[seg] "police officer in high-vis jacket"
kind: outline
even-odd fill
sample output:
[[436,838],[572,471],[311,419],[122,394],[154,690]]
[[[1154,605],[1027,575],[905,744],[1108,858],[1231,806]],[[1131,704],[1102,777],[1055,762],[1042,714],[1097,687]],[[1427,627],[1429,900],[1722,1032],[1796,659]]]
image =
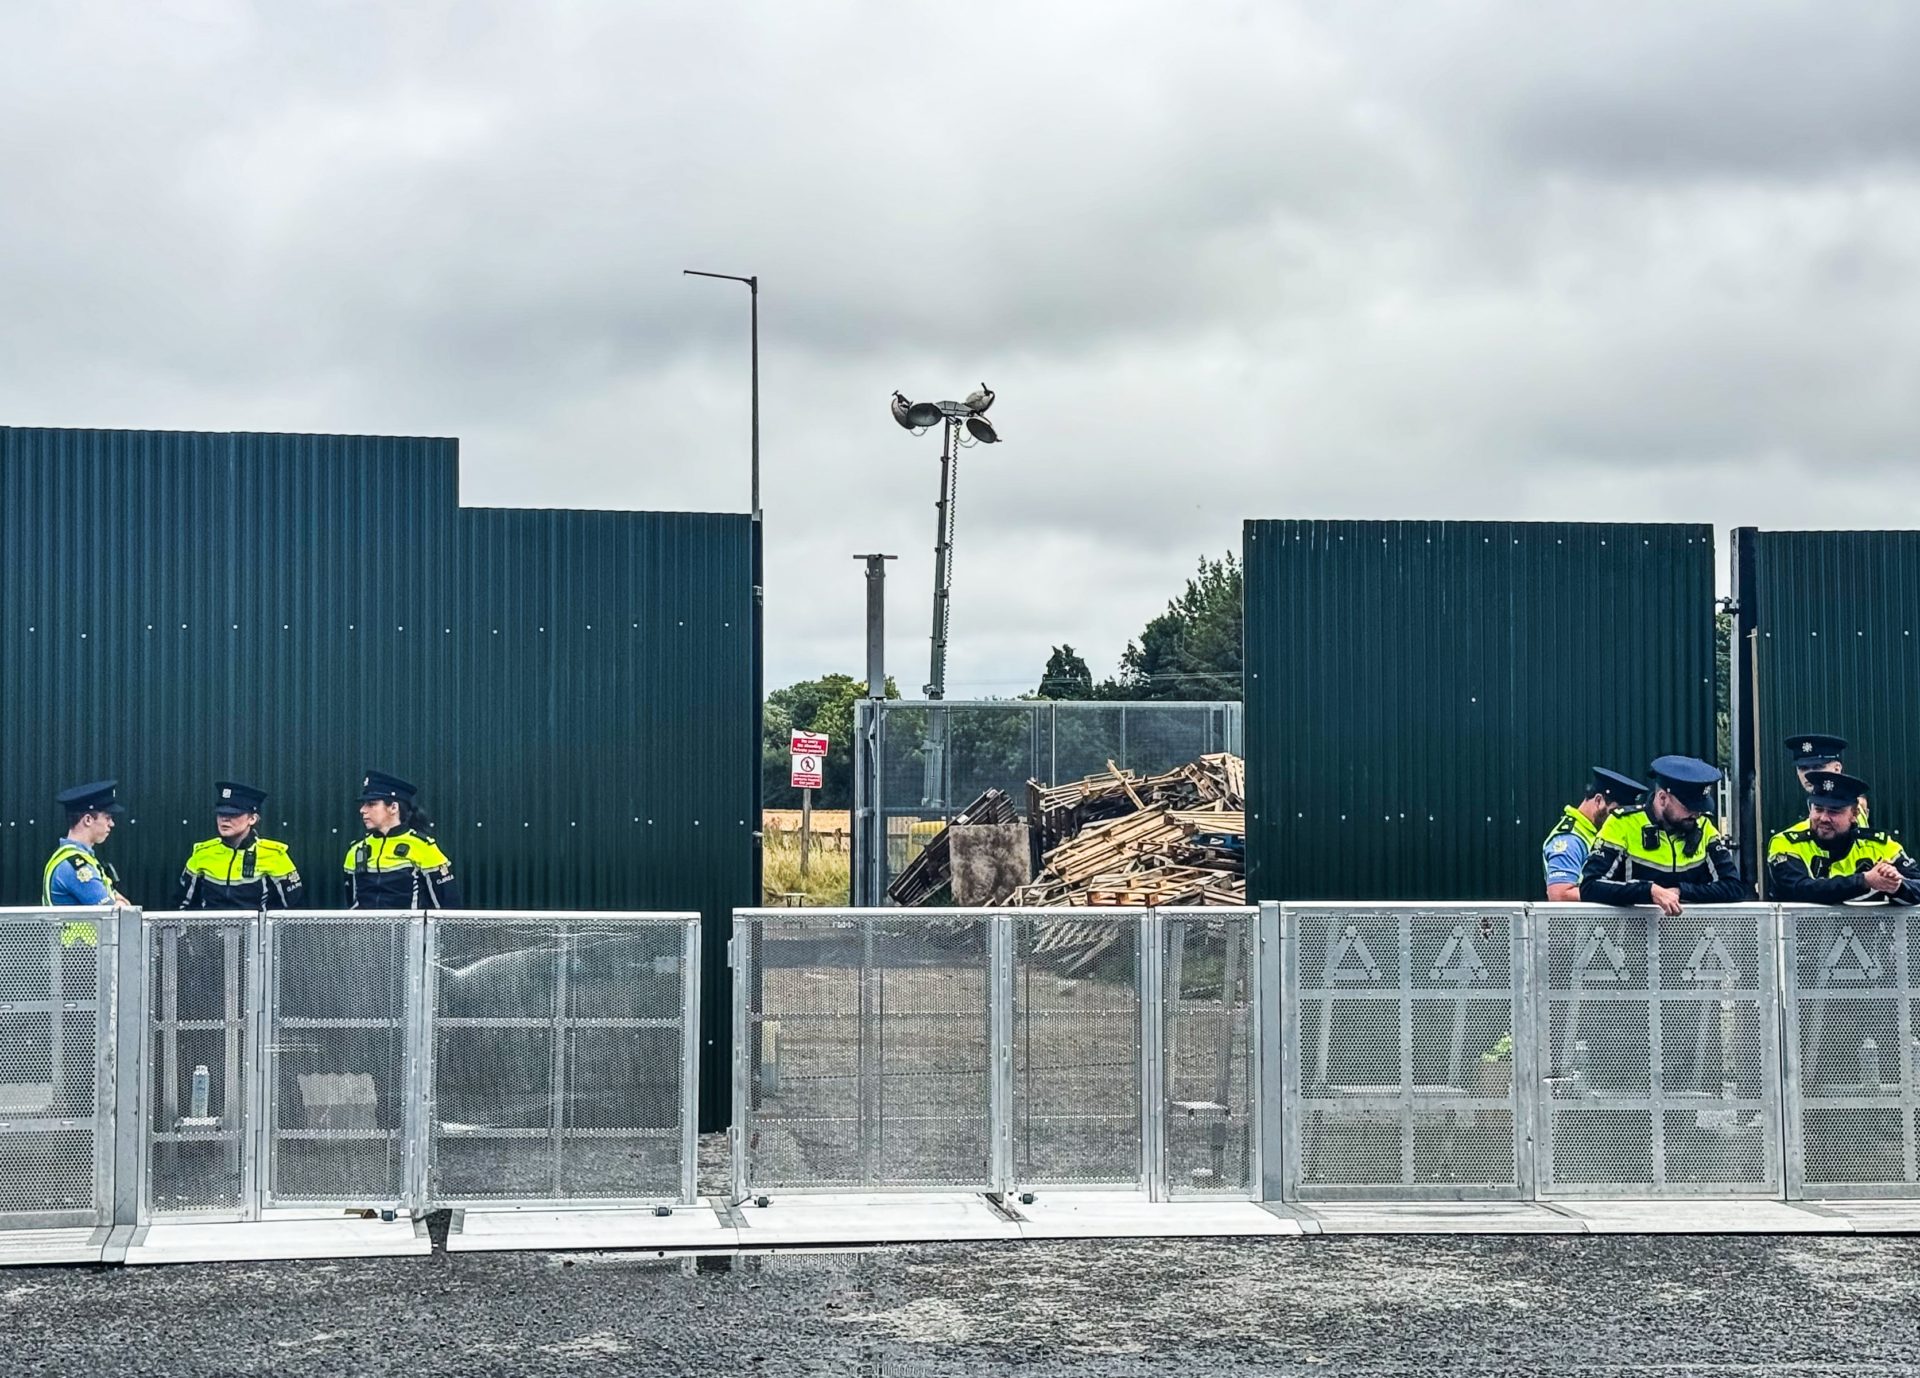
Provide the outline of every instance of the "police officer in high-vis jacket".
[[1920,902],[1920,868],[1895,838],[1863,826],[1858,814],[1868,786],[1856,776],[1821,769],[1807,775],[1807,821],[1773,835],[1767,851],[1768,898],[1788,903],[1913,905]]
[[[116,800],[117,780],[103,780],[62,790],[55,799],[64,810],[69,828],[43,868],[41,903],[47,907],[116,905],[127,906],[132,903],[118,890],[118,878],[113,868],[98,857],[96,849],[108,838],[125,807]],[[97,946],[98,934],[93,922],[67,922],[60,936],[63,946]]]
[[349,849],[344,861],[349,909],[461,908],[464,900],[447,856],[424,830],[432,826],[417,802],[417,786],[390,774],[369,769],[364,778],[358,806],[367,834]]
[[1709,817],[1712,787],[1721,779],[1718,769],[1696,758],[1668,754],[1651,762],[1652,793],[1642,805],[1616,813],[1603,826],[1581,876],[1580,899],[1617,905],[1652,904],[1668,915],[1678,915],[1686,903],[1728,903],[1751,899],[1750,889],[1740,877],[1736,857]]
[[1543,843],[1546,895],[1549,902],[1577,902],[1581,875],[1601,826],[1615,811],[1635,805],[1646,792],[1646,786],[1620,773],[1595,766],[1578,802],[1567,806]]
[[[1820,772],[1844,772],[1843,754],[1849,745],[1846,739],[1828,733],[1802,733],[1786,738],[1786,745],[1794,764],[1797,776],[1803,789],[1811,791],[1813,787],[1810,777]],[[1868,826],[1868,802],[1862,796],[1855,806],[1857,824],[1862,827]]]
[[285,843],[263,837],[257,832],[266,792],[241,782],[221,781],[216,783],[215,817],[216,837],[196,844],[185,864],[176,895],[177,909],[283,909],[300,907],[303,883]]

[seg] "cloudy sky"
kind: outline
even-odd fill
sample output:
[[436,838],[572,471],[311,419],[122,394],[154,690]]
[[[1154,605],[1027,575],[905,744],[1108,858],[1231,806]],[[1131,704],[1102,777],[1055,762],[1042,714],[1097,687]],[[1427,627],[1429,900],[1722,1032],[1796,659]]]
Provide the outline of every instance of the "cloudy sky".
[[938,441],[893,426],[887,396],[955,397],[988,380],[1006,444],[962,457],[951,693],[1006,696],[1033,687],[1050,643],[1072,641],[1102,674],[1203,553],[1236,548],[1247,516],[1633,518],[1783,526],[1920,525],[1920,98],[1920,6],[1903,3],[1482,3],[788,0],[783,3],[197,3],[10,0],[0,50],[0,416],[8,423],[458,435],[467,503],[743,510],[747,494],[746,289],[682,278],[683,266],[761,275],[770,684],[861,664],[862,550],[893,551],[890,664],[909,693],[924,680]]

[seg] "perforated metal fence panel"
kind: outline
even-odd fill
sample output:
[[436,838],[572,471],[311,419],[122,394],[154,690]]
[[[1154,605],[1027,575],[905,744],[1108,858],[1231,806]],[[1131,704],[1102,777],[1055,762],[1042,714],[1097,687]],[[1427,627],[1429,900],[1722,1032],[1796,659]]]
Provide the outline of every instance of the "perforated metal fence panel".
[[1791,1196],[1920,1196],[1920,1166],[1916,1150],[1916,1039],[1920,1039],[1920,935],[1907,908],[1845,906],[1833,908],[1788,906],[1782,909],[1786,967],[1793,988],[1787,1006],[1788,1189]]
[[112,1106],[102,1093],[110,1057],[113,1000],[112,926],[107,911],[71,910],[0,910],[0,1230],[100,1224],[109,1217],[106,1171],[112,1148]]
[[269,1127],[265,1204],[272,1206],[357,1202],[375,1208],[410,1200],[408,1175],[420,1096],[413,1033],[421,976],[422,916],[342,912],[299,916],[275,915],[265,924],[267,988],[264,1121]]
[[1288,906],[1282,945],[1287,1022],[1284,1078],[1288,1191],[1302,1198],[1513,1198],[1529,1189],[1524,1152],[1525,1069],[1530,1063],[1523,906]]
[[1776,911],[1768,905],[1694,906],[1673,919],[1649,910],[1609,911],[1590,906],[1542,906],[1533,909],[1538,961],[1536,1032],[1539,1042],[1539,1187],[1541,1195],[1779,1194],[1782,1189],[1779,990],[1776,978]]
[[476,914],[434,915],[428,927],[433,1090],[426,1193],[442,1205],[693,1200],[695,1126],[688,1114],[697,1051],[688,1017],[698,979],[698,934],[692,916]]
[[145,932],[148,1005],[144,1204],[147,1219],[187,1215],[240,1219],[258,1214],[256,1159],[252,1141],[258,1114],[258,978],[259,918],[250,914],[149,914]]
[[1246,1197],[1254,1193],[1261,1176],[1254,1119],[1258,1048],[1253,1011],[1256,1006],[1253,959],[1255,914],[1246,910],[1164,909],[1155,911],[1164,928],[1163,995],[1158,1009],[1163,1045],[1159,1072],[1164,1101],[1164,1181],[1169,1197]]
[[1142,1119],[1141,916],[1021,915],[1013,919],[1012,1066],[1012,1175],[1022,1187],[1146,1187]]

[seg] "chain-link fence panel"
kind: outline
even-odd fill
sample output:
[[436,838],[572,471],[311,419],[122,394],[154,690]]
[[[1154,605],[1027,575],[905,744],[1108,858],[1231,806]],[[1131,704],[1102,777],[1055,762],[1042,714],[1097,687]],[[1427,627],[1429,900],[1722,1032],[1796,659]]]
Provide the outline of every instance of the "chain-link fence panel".
[[1675,918],[1653,910],[1543,905],[1534,908],[1537,977],[1536,1034],[1539,1040],[1539,1190],[1543,1196],[1777,1194],[1782,1191],[1780,1070],[1775,909],[1762,906],[1692,906]]
[[1257,914],[1253,910],[1162,909],[1154,912],[1164,925],[1164,952],[1158,1017],[1162,1044],[1159,1066],[1153,1069],[1163,1105],[1162,1131],[1157,1147],[1164,1156],[1163,1178],[1169,1198],[1256,1195],[1260,1174],[1255,1115],[1258,1093],[1258,1035],[1255,1027],[1254,954]]
[[422,936],[418,914],[339,913],[269,914],[266,924],[267,1041],[265,1048],[265,1121],[269,1132],[265,1198],[267,1206],[356,1204],[381,1208],[407,1203],[409,1158],[418,1099],[411,1020],[417,1018]]
[[1011,1174],[1018,1187],[1145,1187],[1142,1109],[1141,943],[1144,914],[1116,917],[1083,914],[1026,913],[1008,918],[1012,929]]
[[1285,1189],[1301,1198],[1494,1199],[1521,1197],[1528,1187],[1523,1149],[1524,1078],[1514,1072],[1529,1065],[1523,906],[1296,906],[1286,907],[1283,943]]
[[144,1216],[153,1219],[189,1215],[216,1218],[248,1218],[257,1213],[256,1163],[251,1141],[255,1126],[259,919],[250,913],[176,913],[146,915],[145,933],[148,996]]
[[923,911],[910,918],[852,911],[816,911],[802,915],[743,910],[736,914],[735,972],[736,1006],[735,1127],[736,1191],[987,1189],[991,1182],[989,1043],[990,920],[977,912]]
[[108,1096],[113,979],[111,910],[0,910],[0,1230],[104,1224],[112,1210],[106,1195],[114,1120]]
[[1912,923],[1910,909],[1884,906],[1788,907],[1782,909],[1787,974],[1791,983],[1787,1005],[1788,1189],[1792,1197],[1920,1196],[1920,1166],[1916,1150],[1916,1055],[1920,1050],[1920,927]]
[[461,913],[431,915],[427,923],[432,1059],[427,1195],[434,1205],[593,1203],[692,1200],[693,1046],[688,1015],[697,978],[697,919],[686,915],[551,915]]

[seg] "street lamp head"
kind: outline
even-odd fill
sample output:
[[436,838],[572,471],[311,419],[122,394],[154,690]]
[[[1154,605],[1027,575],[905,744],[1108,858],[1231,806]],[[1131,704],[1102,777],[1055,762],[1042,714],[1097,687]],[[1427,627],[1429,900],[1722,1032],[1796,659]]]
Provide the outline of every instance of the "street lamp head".
[[990,408],[996,397],[996,393],[983,382],[978,390],[968,395],[966,399],[966,405],[977,414],[983,414]]
[[997,443],[1000,439],[994,427],[984,416],[975,415],[966,419],[966,428],[976,441],[983,443]]
[[897,423],[907,430],[918,432],[939,423],[941,419],[941,413],[937,404],[924,402],[912,403],[898,390],[892,394],[891,405],[892,414]]

